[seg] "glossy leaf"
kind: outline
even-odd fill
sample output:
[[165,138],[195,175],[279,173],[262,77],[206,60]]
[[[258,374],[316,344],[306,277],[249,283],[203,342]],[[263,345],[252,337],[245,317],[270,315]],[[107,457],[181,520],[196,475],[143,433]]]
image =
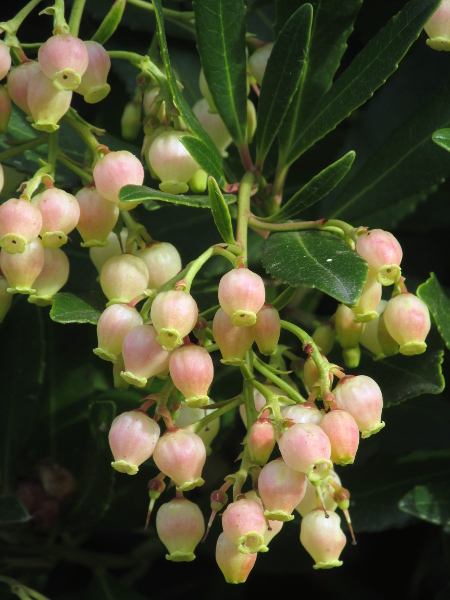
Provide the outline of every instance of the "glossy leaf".
[[30,520],[31,518],[25,507],[15,496],[8,495],[6,496],[0,497],[0,526],[15,523],[22,523]]
[[225,242],[231,244],[236,244],[234,237],[231,218],[228,207],[217,183],[212,177],[208,177],[208,187],[209,197],[213,218],[219,232]]
[[444,526],[450,524],[450,487],[448,479],[444,480],[440,479],[425,485],[417,485],[402,498],[398,506],[402,511],[434,524]]
[[210,147],[201,139],[188,135],[184,135],[179,138],[181,142],[191,155],[200,167],[210,175],[224,182],[223,178],[222,169],[217,166],[216,156],[211,156]]
[[[196,195],[185,195],[181,194],[177,195],[159,191],[145,186],[127,185],[122,188],[119,195],[121,201],[128,202],[150,200],[157,200],[174,204],[184,205],[199,208],[205,208],[210,209],[211,205],[208,196]],[[227,205],[236,202],[236,196],[229,194],[225,194],[223,197]]]
[[429,279],[418,287],[416,295],[426,303],[435,320],[438,329],[448,349],[450,349],[450,300],[441,287],[434,273],[432,273]]
[[89,291],[82,294],[76,295],[70,292],[61,292],[56,294],[53,299],[53,304],[50,313],[51,320],[61,323],[89,323],[95,326],[105,308],[105,297],[98,291]]
[[263,221],[279,223],[285,220],[291,219],[323,198],[333,189],[334,189],[345,176],[351,167],[355,157],[355,153],[350,151],[340,159],[330,165],[315,176],[306,184],[291,198],[284,204],[278,212]]
[[193,2],[197,35],[197,45],[207,83],[217,110],[236,144],[240,145],[246,142],[247,116],[247,92],[246,47],[245,43],[246,27],[245,5],[243,0],[197,0]]
[[257,164],[262,164],[281,127],[293,97],[301,81],[308,51],[312,20],[312,8],[310,4],[305,4],[295,12],[285,24],[276,41],[268,60],[261,87],[258,103],[258,125],[256,133]]
[[114,33],[120,23],[125,8],[126,0],[115,0],[111,8],[101,23],[91,40],[103,45]]
[[327,233],[312,231],[277,233],[269,236],[263,247],[262,263],[266,271],[277,280],[295,287],[299,285],[304,285],[318,289],[339,301],[349,304],[355,302],[359,298],[367,276],[367,264],[344,242],[334,236]]
[[[164,27],[164,21],[161,0],[152,0],[155,11],[157,26],[158,39],[162,58],[164,65],[169,86],[172,94],[174,103],[184,121],[192,133],[207,146],[209,153],[209,159],[208,164],[204,170],[209,174],[215,177],[221,187],[225,187],[225,178],[222,171],[222,158],[219,152],[209,136],[203,129],[183,95],[171,67]],[[214,166],[214,172],[209,172],[208,169],[213,162]],[[203,164],[199,163],[203,169]]]
[[446,150],[450,152],[450,129],[445,128],[437,131],[433,133],[432,138],[435,143]]
[[338,124],[371,97],[375,92],[397,68],[398,64],[422,30],[424,25],[439,3],[439,0],[412,0],[367,44],[346,70],[332,86],[309,117],[299,138],[293,143],[289,152],[285,157],[285,163],[290,164],[318,140],[334,129]]

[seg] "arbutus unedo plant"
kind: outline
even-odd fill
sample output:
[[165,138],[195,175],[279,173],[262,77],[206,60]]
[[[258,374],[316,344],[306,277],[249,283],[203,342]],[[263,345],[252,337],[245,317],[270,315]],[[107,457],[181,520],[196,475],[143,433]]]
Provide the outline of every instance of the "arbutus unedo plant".
[[[358,535],[408,524],[412,516],[448,527],[448,449],[437,433],[450,415],[442,399],[439,417],[431,417],[431,395],[443,392],[443,350],[450,345],[450,301],[433,272],[426,281],[416,253],[427,199],[450,174],[450,102],[450,87],[431,82],[429,93],[411,88],[404,103],[398,86],[417,85],[417,72],[433,74],[448,67],[450,43],[449,2],[436,0],[399,1],[368,26],[370,0],[274,0],[264,3],[239,0],[195,0],[191,3],[138,0],[115,0],[106,7],[91,0],[32,0],[0,13],[0,184],[0,317],[3,346],[4,417],[0,426],[0,544],[6,557],[0,580],[21,598],[65,598],[52,583],[61,560],[93,570],[75,593],[94,598],[98,588],[120,594],[152,573],[151,563],[164,555],[170,562],[215,561],[228,584],[253,583],[260,564],[274,564],[271,540],[294,537],[307,568],[330,569],[358,561]],[[117,523],[135,537],[132,550],[114,554],[88,549],[89,540],[103,523],[106,531]],[[429,232],[450,225],[440,202],[440,223],[431,220]],[[425,272],[440,268],[431,258]],[[422,253],[434,256],[428,241]],[[423,436],[425,418],[431,434]]]

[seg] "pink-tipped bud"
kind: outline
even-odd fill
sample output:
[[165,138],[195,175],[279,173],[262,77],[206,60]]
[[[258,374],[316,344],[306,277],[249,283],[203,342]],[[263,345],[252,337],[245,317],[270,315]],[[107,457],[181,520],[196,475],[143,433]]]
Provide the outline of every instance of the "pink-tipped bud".
[[7,79],[8,85],[8,91],[12,101],[28,115],[31,115],[31,111],[27,99],[30,82],[37,73],[42,71],[41,70],[39,63],[32,61],[27,61],[11,69]]
[[381,391],[378,385],[372,378],[362,375],[357,376],[347,376],[342,379],[333,391],[337,407],[349,412],[355,420],[363,438],[367,438],[381,430],[385,424],[380,420],[383,406],[383,400]]
[[306,474],[311,481],[321,480],[328,475],[332,465],[330,460],[331,456],[331,444],[326,434],[319,426],[312,423],[299,423],[291,426],[282,434],[278,442],[281,454],[287,466],[296,471],[299,471]]
[[[305,362],[304,367],[304,381],[307,388],[310,391],[317,387],[320,387],[320,377],[319,372],[315,363],[312,357],[309,355]],[[329,375],[330,387],[332,386],[334,376],[330,371]],[[328,362],[327,358],[322,354],[322,359],[326,362]]]
[[183,338],[191,332],[197,322],[198,316],[198,308],[196,302],[189,292],[178,290],[170,290],[157,295],[151,307],[151,319],[154,326],[158,333],[158,342],[162,345],[165,350],[173,350],[182,344]]
[[203,537],[205,530],[205,525],[203,516],[198,506],[192,502],[183,497],[175,497],[171,501],[160,506],[156,518],[156,527],[158,536],[167,549],[170,554],[166,554],[166,559],[176,562],[190,562],[195,559],[194,550]]
[[7,131],[12,109],[11,98],[6,87],[0,85],[0,134],[5,134]]
[[427,43],[432,49],[440,51],[446,51],[450,50],[450,0],[443,0],[437,9],[433,14],[424,27],[425,31],[429,37]]
[[259,418],[251,426],[246,442],[252,462],[259,465],[264,465],[270,457],[275,446],[276,439],[274,427],[272,422],[265,418]]
[[100,318],[97,325],[98,347],[94,349],[94,353],[102,359],[115,363],[118,357],[122,352],[122,348],[123,342],[126,336],[133,328],[143,325],[143,319],[137,310],[133,307],[122,304],[114,304],[105,309]]
[[185,402],[188,406],[196,408],[207,405],[209,400],[208,391],[214,376],[214,369],[212,360],[209,353],[203,347],[192,345],[188,345],[175,349],[171,356],[169,366],[170,375],[175,386],[185,397]]
[[116,224],[119,216],[119,210],[118,206],[102,197],[98,192],[95,187],[84,187],[75,196],[78,202],[80,210],[80,216],[76,227],[83,241],[80,245],[84,247],[101,246],[106,246],[108,236]]
[[57,90],[71,91],[76,89],[80,84],[82,76],[88,67],[89,59],[88,53],[86,45],[78,38],[68,33],[55,35],[49,38],[40,48],[38,54],[39,63],[44,74],[50,79]]
[[88,66],[81,78],[81,81],[75,91],[84,96],[84,100],[88,103],[93,104],[101,101],[109,94],[110,86],[107,82],[107,78],[111,65],[111,61],[107,52],[102,45],[94,41],[86,41],[84,44],[87,50],[88,56]]
[[253,554],[259,552],[264,552],[268,550],[264,538],[267,527],[266,520],[260,503],[250,499],[243,498],[228,505],[222,516],[223,531],[228,540],[237,547],[240,552],[244,554]]
[[124,364],[124,369],[120,374],[123,380],[137,387],[143,387],[147,384],[147,380],[168,368],[170,356],[168,352],[163,349],[157,341],[157,333],[155,329],[152,325],[146,324],[137,326],[130,330],[125,337],[122,344],[122,352]]
[[175,483],[178,490],[187,491],[199,486],[203,485],[204,481],[201,476],[203,467],[206,460],[206,451],[204,443],[198,435],[189,431],[175,428],[167,430],[165,434],[159,440],[154,453],[154,461],[159,470],[172,479]]
[[138,185],[142,185],[144,180],[144,170],[139,159],[130,152],[123,150],[124,151],[110,152],[104,155],[95,165],[93,171],[93,175],[98,193],[106,199],[117,204],[119,201],[119,192],[122,187],[129,184]]
[[27,244],[23,253],[11,254],[6,253],[3,248],[0,253],[0,268],[11,286],[6,289],[13,294],[17,293],[30,294],[36,292],[32,285],[39,275],[44,265],[44,250],[41,239],[37,238]]
[[107,237],[106,245],[98,247],[94,246],[89,248],[89,255],[91,260],[98,272],[100,274],[104,264],[112,257],[121,255],[125,250],[128,233],[127,229],[123,228],[119,236],[112,231]]
[[261,47],[256,50],[250,57],[248,62],[250,71],[251,74],[259,85],[261,86],[267,63],[273,48],[273,43],[268,43]]
[[376,277],[370,274],[370,271],[368,277],[364,286],[359,300],[357,305],[351,308],[354,314],[354,321],[357,323],[366,323],[378,317],[377,307],[381,299],[382,291],[382,284],[377,281]]
[[0,40],[0,80],[2,80],[8,73],[11,67],[12,62],[10,53],[9,48],[3,40]]
[[413,294],[409,293],[404,293],[391,298],[388,302],[383,313],[384,323],[389,334],[400,346],[399,350],[400,354],[409,355],[422,354],[426,348],[425,340],[429,332],[431,325],[429,311],[425,303],[419,298]]
[[5,278],[0,275],[0,323],[2,323],[5,317],[8,312],[11,305],[13,296],[8,291],[9,284]]
[[219,114],[210,112],[208,102],[204,97],[194,104],[192,108],[193,111],[200,123],[211,138],[213,142],[223,156],[226,149],[232,141],[232,138]]
[[44,263],[41,271],[39,275],[33,283],[34,293],[29,296],[28,301],[42,306],[51,305],[54,296],[67,282],[69,275],[69,260],[64,252],[58,248],[44,248]]
[[397,281],[401,274],[400,264],[402,259],[402,249],[396,238],[389,232],[379,229],[375,229],[363,234],[357,239],[355,249],[358,254],[367,261],[369,268],[369,272],[383,285],[391,285]]
[[320,423],[320,427],[324,430],[331,443],[331,460],[335,463],[344,466],[344,465],[353,464],[359,443],[359,431],[357,423],[350,413],[341,409],[335,409],[330,411],[325,415]]
[[343,355],[346,367],[351,368],[355,368],[359,365],[360,354],[359,343],[365,327],[364,323],[357,323],[354,319],[355,316],[353,310],[343,304],[340,304],[335,314],[335,326],[340,345],[343,349]]
[[274,353],[277,348],[281,330],[279,312],[273,307],[269,305],[262,307],[256,315],[257,319],[253,328],[255,341],[261,354],[269,356]]
[[222,277],[219,283],[218,294],[219,302],[223,310],[230,316],[232,324],[239,327],[251,326],[255,324],[257,319],[256,315],[263,306],[265,299],[265,290],[264,283],[261,277],[255,273],[244,267],[235,269],[229,272]]
[[284,419],[288,419],[293,421],[293,423],[311,423],[319,425],[324,415],[324,411],[318,409],[314,403],[308,402],[304,402],[306,403],[287,406],[281,408],[281,412]]
[[321,351],[324,356],[328,355],[332,350],[334,346],[334,342],[336,337],[336,331],[332,323],[321,323],[315,330],[312,336],[313,341],[314,341]]
[[58,248],[66,243],[68,234],[75,228],[78,222],[80,214],[80,209],[76,198],[72,195],[60,189],[52,187],[32,198],[32,204],[39,208],[42,215],[42,225],[40,233],[44,247],[54,248]]
[[42,216],[40,211],[31,203],[24,199],[11,199],[0,205],[0,245],[7,253],[12,254],[20,253],[24,252],[27,244],[38,237],[42,224]]
[[346,543],[346,537],[340,527],[340,518],[335,512],[327,513],[321,509],[316,509],[307,515],[302,519],[300,535],[300,540],[303,546],[315,561],[314,569],[326,569],[340,566],[343,564],[339,557]]
[[361,345],[366,348],[375,355],[373,360],[378,360],[398,354],[399,350],[399,345],[392,337],[387,330],[383,313],[387,302],[386,300],[382,300],[377,308],[377,311],[380,316],[369,323],[365,324],[363,332],[361,336]]
[[52,81],[42,72],[38,72],[33,76],[28,87],[27,100],[30,111],[34,121],[31,125],[37,130],[51,133],[59,129],[58,123],[68,110],[70,106],[72,95],[72,91],[59,90],[54,87]]
[[146,288],[148,279],[148,271],[144,262],[138,257],[128,254],[122,254],[108,259],[103,266],[100,275],[100,284],[105,295],[109,300],[108,305],[116,303],[128,303],[135,298],[141,295]]
[[116,471],[133,475],[139,471],[138,467],[145,461],[151,457],[160,435],[160,429],[157,423],[144,412],[139,410],[133,410],[121,414],[114,419],[111,425],[109,436],[109,444],[115,460],[111,464]]
[[234,584],[245,583],[256,561],[257,553],[249,554],[242,553],[234,543],[230,542],[224,533],[221,533],[217,539],[216,552],[216,561],[219,567],[222,572],[227,583]]
[[221,307],[216,313],[213,320],[212,328],[215,341],[218,345],[222,356],[222,363],[230,365],[239,366],[243,364],[243,360],[247,352],[252,346],[254,340],[253,327],[238,327],[232,324],[229,316]]
[[334,496],[332,482],[336,482],[340,486],[341,482],[339,477],[334,470],[331,470],[327,478],[318,486],[313,484],[307,478],[306,485],[305,496],[299,504],[294,508],[303,517],[319,507],[325,507],[326,510],[332,512],[337,509],[337,504],[334,499]]
[[283,521],[289,521],[294,519],[292,512],[304,497],[306,488],[306,477],[304,473],[290,469],[282,459],[277,459],[266,464],[262,469],[258,479],[258,489],[261,499],[264,504],[265,510],[264,514],[267,519]]
[[181,258],[176,248],[171,244],[167,242],[152,242],[148,244],[146,248],[135,253],[146,263],[149,273],[148,288],[153,289],[157,289],[175,276],[181,270],[182,266]]

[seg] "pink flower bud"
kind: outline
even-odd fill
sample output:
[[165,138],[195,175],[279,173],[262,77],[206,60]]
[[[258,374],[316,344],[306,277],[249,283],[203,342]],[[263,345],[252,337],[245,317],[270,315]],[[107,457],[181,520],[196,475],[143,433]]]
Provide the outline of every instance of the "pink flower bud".
[[258,479],[258,490],[265,508],[264,514],[267,519],[283,521],[289,521],[294,519],[292,512],[304,497],[306,488],[306,478],[304,473],[290,469],[282,459],[277,459],[266,464],[262,469]]
[[81,247],[106,246],[108,237],[117,222],[119,214],[119,210],[118,206],[100,196],[95,187],[84,187],[75,196],[78,202],[80,210],[80,216],[76,227],[82,238]]
[[278,442],[281,454],[287,466],[294,470],[304,473],[313,481],[323,479],[329,472],[332,466],[330,459],[331,455],[331,444],[326,434],[319,426],[312,423],[299,423],[291,426],[282,434]]
[[107,237],[107,240],[105,246],[96,247],[94,246],[89,248],[89,255],[99,274],[100,274],[104,264],[112,257],[121,255],[125,249],[126,240],[129,232],[124,228],[119,235],[118,235],[112,231]]
[[164,114],[163,103],[163,99],[159,87],[148,87],[145,92],[142,103],[142,106],[145,116],[151,115],[157,118],[155,122],[162,121]]
[[146,264],[149,272],[148,288],[153,289],[157,289],[168,281],[178,273],[182,268],[181,258],[176,248],[171,244],[167,242],[150,242],[145,249],[136,252],[136,255],[140,257]]
[[266,521],[261,504],[251,499],[243,498],[228,505],[222,516],[223,531],[229,542],[233,543],[242,554],[253,554],[259,552],[266,552],[268,549],[263,538],[267,528]]
[[253,328],[255,341],[261,354],[266,355],[270,355],[274,353],[277,348],[281,330],[279,313],[275,308],[269,305],[267,305],[262,307],[256,315],[257,319]]
[[68,91],[55,89],[51,80],[43,72],[39,71],[34,75],[29,84],[27,94],[27,100],[30,112],[35,122],[31,124],[35,129],[45,131],[50,133],[59,129],[58,121],[62,118],[69,108],[72,97],[72,92]]
[[154,460],[157,467],[161,471],[175,482],[178,490],[187,491],[199,486],[203,485],[204,481],[201,476],[202,470],[206,460],[206,451],[205,446],[200,437],[191,431],[176,428],[167,430],[165,434],[159,440],[154,453]]
[[204,98],[202,98],[193,105],[192,110],[202,126],[208,134],[219,151],[222,155],[226,154],[225,151],[232,141],[232,138],[219,114],[210,112],[208,101]]
[[37,238],[27,244],[23,253],[11,254],[6,253],[4,248],[0,253],[0,267],[10,285],[8,292],[13,293],[33,294],[35,290],[32,286],[42,270],[44,263],[44,250],[41,239]]
[[218,294],[219,302],[223,310],[230,316],[232,324],[239,327],[251,326],[256,323],[256,315],[263,305],[265,300],[265,290],[264,283],[261,277],[244,267],[232,270],[225,274],[221,279],[219,283]]
[[10,54],[9,48],[3,40],[0,40],[0,80],[2,80],[7,74],[11,67],[12,62]]
[[302,404],[298,404],[282,407],[281,410],[282,416],[286,419],[292,420],[295,423],[311,423],[319,425],[325,413],[321,410],[319,410],[315,404],[310,402],[306,402]]
[[219,567],[222,572],[227,583],[234,584],[245,583],[256,561],[257,553],[249,554],[242,553],[234,543],[230,542],[224,533],[221,533],[217,539],[216,552],[216,561]]
[[362,235],[357,239],[355,249],[358,254],[367,261],[369,268],[369,273],[373,276],[383,285],[391,285],[397,281],[401,274],[400,264],[402,259],[402,250],[400,245],[396,238],[389,232],[378,229],[373,229]]
[[261,47],[256,50],[250,57],[248,62],[251,75],[252,75],[258,84],[261,86],[267,63],[273,48],[273,43],[268,43]]
[[413,294],[409,293],[402,293],[390,299],[386,305],[383,315],[386,328],[391,337],[400,345],[399,352],[405,355],[411,355],[420,354],[424,352],[426,348],[425,340],[431,327],[429,312],[425,303],[419,298]]
[[0,134],[5,134],[7,131],[12,109],[11,100],[10,96],[6,87],[0,85]]
[[358,323],[354,321],[354,314],[353,310],[343,304],[340,304],[335,314],[335,327],[339,342],[344,351],[343,353],[345,364],[348,368],[356,368],[359,363],[360,354],[359,343],[365,327],[364,323]]
[[80,214],[80,209],[76,198],[72,195],[60,189],[52,187],[42,193],[37,195],[32,198],[32,204],[40,209],[42,216],[42,226],[40,232],[44,247],[54,248],[58,248],[67,242],[67,236],[76,226],[78,222]]
[[243,365],[243,360],[247,352],[252,346],[254,340],[253,327],[238,327],[232,324],[230,318],[221,307],[216,313],[213,320],[212,328],[215,341],[218,344],[222,357],[221,363],[238,366]]
[[367,438],[381,430],[385,424],[380,421],[382,412],[383,402],[382,394],[380,388],[374,380],[367,376],[361,375],[357,376],[347,376],[342,379],[333,391],[337,407],[349,412],[355,420],[363,438]]
[[111,464],[116,471],[133,475],[139,471],[138,467],[145,461],[151,457],[160,435],[160,429],[157,423],[144,412],[138,409],[122,413],[113,420],[109,434],[109,442],[111,450],[115,460]]
[[126,336],[133,328],[143,325],[143,319],[137,310],[133,307],[122,304],[114,304],[105,309],[100,318],[97,325],[98,347],[94,349],[94,353],[102,359],[115,363],[118,357],[122,352],[122,345]]
[[331,459],[335,464],[344,465],[353,464],[359,443],[359,430],[355,420],[349,412],[339,409],[335,409],[330,411],[325,415],[320,423],[320,427],[324,430],[331,443]]
[[[306,485],[305,496],[299,504],[294,508],[303,517],[319,507],[320,507],[321,501],[318,492],[318,487],[312,483],[307,478]],[[331,512],[337,510],[337,504],[330,493],[333,488],[329,480],[336,482],[341,486],[341,482],[339,477],[332,469],[329,474],[320,485],[321,493],[326,510]]]
[[85,44],[78,38],[68,33],[55,35],[49,38],[40,48],[38,54],[39,63],[44,74],[50,79],[57,90],[73,91],[79,86],[82,77],[88,66],[89,60],[88,51]]
[[327,513],[327,516],[322,509],[317,509],[306,515],[302,520],[300,535],[300,540],[303,546],[315,561],[314,569],[330,568],[340,566],[343,564],[339,557],[346,543],[346,538],[340,527],[340,518],[335,512]]
[[28,299],[29,302],[44,306],[52,304],[53,297],[67,282],[69,275],[69,261],[65,253],[58,248],[44,248],[44,263],[41,272],[33,284],[35,291]]
[[102,45],[94,41],[86,41],[84,44],[87,50],[88,56],[88,66],[81,78],[81,81],[75,91],[84,96],[84,100],[88,103],[93,104],[101,101],[109,94],[110,86],[107,82],[107,78],[111,65],[111,61],[107,52]]
[[176,562],[190,562],[195,559],[194,550],[203,537],[205,530],[204,518],[198,506],[192,502],[183,497],[175,497],[171,501],[160,506],[156,518],[156,527],[158,535],[160,539],[166,547],[169,553],[166,555],[166,559]]
[[196,408],[207,405],[209,400],[208,391],[214,376],[214,369],[212,360],[208,352],[203,347],[192,345],[186,345],[179,348],[175,349],[170,358],[169,369],[172,380],[176,388],[184,395],[186,405]]
[[197,322],[198,316],[198,308],[196,302],[189,292],[178,290],[170,290],[157,295],[151,307],[151,319],[154,326],[158,333],[158,342],[162,345],[165,350],[173,350],[182,344],[183,338],[191,332]]
[[[319,372],[313,359],[310,355],[306,360],[304,366],[304,381],[306,386],[309,391],[312,391],[316,387],[320,387],[320,379]],[[332,385],[334,377],[330,371],[329,375],[330,387]],[[327,362],[328,362],[327,358],[322,354],[322,359]]]
[[8,75],[8,91],[12,101],[28,115],[31,115],[31,111],[27,99],[29,84],[32,79],[41,69],[39,63],[34,61],[27,61],[16,67],[13,67]]
[[429,37],[427,43],[431,48],[439,51],[444,50],[448,51],[450,48],[450,0],[443,0],[437,9],[430,18],[424,27],[425,31]]
[[144,262],[137,257],[129,254],[122,254],[108,259],[103,266],[100,275],[100,284],[105,295],[109,300],[108,305],[116,303],[128,303],[135,298],[141,295],[146,288],[148,279],[148,271]]
[[377,310],[380,316],[376,319],[365,325],[361,338],[361,345],[366,348],[375,355],[373,360],[379,360],[388,356],[392,356],[398,353],[399,349],[399,345],[392,337],[389,333],[386,327],[383,313],[387,302],[386,300],[381,300]]
[[155,329],[152,325],[146,324],[137,326],[130,330],[126,335],[122,344],[122,352],[124,363],[124,370],[120,374],[125,381],[137,387],[143,387],[147,384],[147,380],[151,377],[160,373],[168,367],[170,356],[168,352],[163,349],[157,341],[157,333]]
[[265,418],[259,418],[254,422],[250,428],[249,434],[247,438],[247,445],[252,462],[259,465],[264,465],[270,457],[274,448],[276,440],[274,427],[271,421]]
[[356,323],[366,323],[378,317],[376,309],[381,299],[382,291],[382,285],[377,281],[376,277],[370,274],[370,271],[368,277],[364,286],[359,300],[357,306],[351,308],[354,314],[354,319]]
[[138,136],[142,128],[141,115],[141,102],[134,100],[127,103],[124,108],[121,119],[121,136],[127,141],[134,141]]
[[93,171],[93,175],[98,193],[106,199],[117,204],[119,201],[119,192],[122,187],[129,184],[138,185],[142,185],[144,180],[144,170],[139,159],[130,152],[123,150],[124,151],[110,152],[104,155],[95,165]]
[[13,298],[12,294],[7,291],[9,284],[5,278],[0,275],[0,323],[2,323],[5,317],[8,312],[12,302],[12,298]]
[[314,341],[321,351],[324,356],[328,355],[332,350],[334,346],[334,342],[336,337],[336,332],[333,324],[329,323],[321,323],[315,330],[312,336],[313,341]]
[[39,234],[42,224],[42,216],[40,211],[29,201],[22,199],[11,199],[0,205],[0,245],[6,252],[12,254],[24,252],[27,244],[36,238]]

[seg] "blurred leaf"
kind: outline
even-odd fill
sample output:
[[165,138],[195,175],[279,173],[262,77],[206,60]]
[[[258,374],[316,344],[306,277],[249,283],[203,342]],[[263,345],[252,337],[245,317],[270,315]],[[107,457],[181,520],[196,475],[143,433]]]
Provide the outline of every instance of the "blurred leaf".
[[105,297],[100,291],[92,290],[78,295],[68,292],[61,292],[56,294],[53,299],[53,304],[50,313],[51,320],[61,323],[89,323],[96,326],[101,314],[105,308]]
[[8,495],[6,496],[0,497],[0,526],[15,523],[26,522],[31,518],[24,506],[16,497]]
[[446,150],[450,152],[450,129],[441,129],[433,133],[432,138],[435,143]]
[[[181,194],[175,195],[144,186],[128,185],[122,188],[119,194],[120,200],[125,202],[130,201],[158,200],[175,204],[185,205],[191,207],[211,209],[210,201],[208,196],[196,195],[185,195]],[[226,203],[229,204],[236,202],[236,196],[226,193],[223,197]]]
[[219,232],[225,242],[231,244],[236,244],[233,231],[231,217],[225,200],[215,180],[211,176],[208,179],[208,186],[209,196],[213,218]]
[[197,44],[206,80],[217,110],[236,144],[239,146],[246,142],[247,118],[247,96],[246,47],[245,43],[246,27],[245,5],[243,0],[194,0],[193,5],[195,17],[197,36]]
[[113,35],[121,21],[125,7],[126,0],[115,0],[112,6],[95,33],[92,37],[91,40],[103,45]]
[[448,349],[450,349],[450,300],[441,287],[434,273],[431,273],[430,278],[424,283],[419,286],[416,293],[418,297],[426,303],[435,320],[438,329]]
[[287,113],[290,104],[303,76],[309,44],[313,14],[311,4],[305,4],[294,13],[285,24],[274,45],[267,63],[260,91],[258,103],[258,125],[256,133],[257,163],[262,163],[275,139]]
[[304,285],[318,289],[339,301],[348,304],[353,303],[359,298],[367,276],[367,264],[346,243],[327,233],[312,231],[278,233],[270,235],[263,247],[262,263],[266,271],[274,278],[284,283],[288,283],[292,286]]
[[146,597],[142,595],[123,583],[118,579],[105,572],[97,572],[95,580],[90,584],[86,592],[85,600],[146,600]]
[[450,487],[448,480],[444,481],[440,480],[424,485],[417,485],[400,500],[399,507],[402,511],[434,524],[444,526],[450,524]]
[[412,0],[368,43],[334,84],[309,116],[307,123],[303,125],[301,135],[295,140],[286,156],[283,154],[285,164],[290,164],[318,140],[334,129],[338,124],[371,97],[375,92],[397,68],[398,64],[422,30],[424,25],[438,5],[440,0]]
[[345,176],[351,167],[355,157],[355,153],[350,151],[340,159],[327,167],[315,176],[284,204],[278,212],[263,220],[265,221],[278,223],[285,220],[291,219],[296,216],[301,212],[320,200],[336,187]]

